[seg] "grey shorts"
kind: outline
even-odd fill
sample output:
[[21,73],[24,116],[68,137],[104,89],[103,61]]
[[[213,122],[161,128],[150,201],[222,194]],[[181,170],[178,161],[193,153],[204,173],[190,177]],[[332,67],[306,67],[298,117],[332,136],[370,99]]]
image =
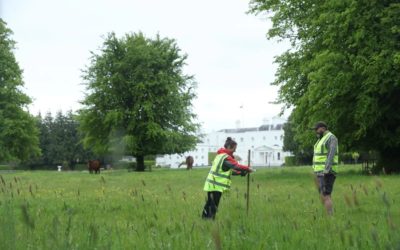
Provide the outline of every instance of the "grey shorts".
[[333,191],[333,187],[336,177],[334,174],[330,173],[322,176],[317,176],[319,185],[319,191],[322,195],[326,196],[327,195],[331,195],[332,191]]

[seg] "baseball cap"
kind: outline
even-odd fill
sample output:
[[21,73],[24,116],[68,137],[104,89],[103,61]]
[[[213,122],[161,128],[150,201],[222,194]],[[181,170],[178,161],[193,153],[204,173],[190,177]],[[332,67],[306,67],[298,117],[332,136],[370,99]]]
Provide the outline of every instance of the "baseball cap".
[[328,128],[327,124],[323,121],[319,121],[311,128],[309,129],[315,130],[321,127],[325,127],[326,129]]

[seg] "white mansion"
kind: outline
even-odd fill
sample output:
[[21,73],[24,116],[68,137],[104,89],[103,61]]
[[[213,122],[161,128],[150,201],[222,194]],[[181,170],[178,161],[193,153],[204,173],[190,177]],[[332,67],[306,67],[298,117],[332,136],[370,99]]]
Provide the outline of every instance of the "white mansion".
[[176,168],[183,162],[185,162],[186,156],[192,156],[194,159],[193,167],[200,166],[209,166],[209,152],[214,153],[223,146],[227,137],[232,137],[238,144],[238,145],[235,155],[240,163],[246,165],[248,164],[248,150],[251,149],[251,156],[250,165],[262,167],[281,166],[284,162],[284,157],[291,154],[288,152],[283,152],[283,136],[284,138],[283,124],[287,121],[280,117],[274,117],[270,120],[265,120],[261,126],[249,128],[224,129],[204,135],[201,140],[202,142],[197,144],[195,150],[187,152],[183,154],[161,155],[156,157],[156,165],[161,166]]

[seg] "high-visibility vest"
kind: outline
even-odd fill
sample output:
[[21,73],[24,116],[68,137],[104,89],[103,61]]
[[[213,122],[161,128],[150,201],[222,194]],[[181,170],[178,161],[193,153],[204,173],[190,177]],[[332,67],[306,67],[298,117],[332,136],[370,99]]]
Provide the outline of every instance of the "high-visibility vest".
[[226,190],[230,189],[231,182],[231,178],[232,168],[227,171],[223,171],[222,166],[224,161],[228,156],[229,155],[224,153],[222,154],[218,154],[215,158],[213,162],[212,166],[205,182],[204,189],[204,191],[216,191],[223,192]]
[[[328,149],[326,145],[326,143],[331,136],[333,136],[333,135],[329,130],[326,134],[315,143],[314,147],[313,166],[314,172],[317,172],[324,171],[326,162],[327,160],[328,153]],[[337,146],[332,165],[332,170],[337,173],[338,159],[338,148]]]

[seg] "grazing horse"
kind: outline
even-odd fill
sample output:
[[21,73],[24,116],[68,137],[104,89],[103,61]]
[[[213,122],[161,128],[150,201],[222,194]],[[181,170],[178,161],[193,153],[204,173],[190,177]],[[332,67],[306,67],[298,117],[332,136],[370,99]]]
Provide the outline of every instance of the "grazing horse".
[[101,164],[99,160],[89,160],[88,165],[88,169],[90,173],[93,173],[94,171],[95,174],[100,173],[100,168]]
[[187,158],[186,156],[186,160],[187,170],[188,170],[192,169],[194,161],[194,160],[192,156],[188,156]]

